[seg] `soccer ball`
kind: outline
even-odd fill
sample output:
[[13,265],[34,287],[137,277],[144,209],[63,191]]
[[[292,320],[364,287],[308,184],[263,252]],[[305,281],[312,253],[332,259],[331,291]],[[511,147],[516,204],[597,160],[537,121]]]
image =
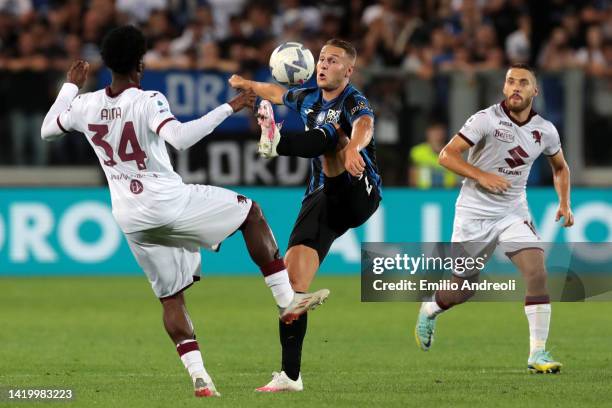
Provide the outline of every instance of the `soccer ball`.
[[307,81],[312,75],[314,71],[314,58],[311,52],[303,44],[296,42],[287,42],[278,46],[271,55],[269,65],[271,73],[275,80],[284,85],[292,86],[295,85],[300,85]]

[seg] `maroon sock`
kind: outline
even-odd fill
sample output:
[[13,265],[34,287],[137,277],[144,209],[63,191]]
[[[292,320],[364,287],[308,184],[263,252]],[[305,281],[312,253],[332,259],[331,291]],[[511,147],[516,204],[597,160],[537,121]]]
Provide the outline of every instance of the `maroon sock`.
[[263,276],[266,277],[273,274],[281,271],[286,269],[283,259],[275,259],[268,264],[261,267],[260,269]]
[[542,295],[538,296],[526,296],[525,299],[525,306],[541,304],[549,304],[550,300],[549,295]]

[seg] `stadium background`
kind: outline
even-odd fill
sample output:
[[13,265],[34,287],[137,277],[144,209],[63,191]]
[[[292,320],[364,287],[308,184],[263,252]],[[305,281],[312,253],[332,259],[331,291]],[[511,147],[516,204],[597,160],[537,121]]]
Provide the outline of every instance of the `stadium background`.
[[[491,373],[503,373],[497,384],[510,392],[497,401],[501,405],[530,404],[526,396],[560,390],[561,401],[579,403],[603,396],[610,366],[596,354],[609,348],[610,325],[597,318],[605,306],[558,306],[563,323],[553,320],[554,334],[566,357],[573,356],[574,375],[567,375],[559,387],[539,382],[525,384],[514,363],[523,359],[526,338],[522,314],[507,304],[490,309],[468,304],[444,333],[456,336],[438,346],[441,353],[426,362],[410,345],[400,358],[394,350],[404,350],[414,313],[393,305],[360,305],[358,275],[360,241],[444,241],[450,238],[458,182],[430,163],[442,135],[450,138],[473,112],[500,101],[506,64],[526,61],[538,68],[540,92],[534,108],[557,126],[572,173],[572,202],[577,225],[565,231],[552,221],[557,204],[548,164],[542,157],[534,166],[529,181],[529,199],[538,229],[546,241],[612,241],[612,21],[612,8],[606,0],[423,0],[419,1],[195,0],[0,0],[0,267],[3,321],[0,384],[73,384],[89,397],[103,397],[92,390],[115,390],[118,396],[105,402],[110,406],[134,397],[133,407],[154,395],[160,403],[184,388],[184,373],[176,365],[170,385],[158,378],[156,390],[132,382],[129,393],[122,389],[121,380],[165,364],[174,367],[152,295],[111,216],[109,195],[99,163],[82,135],[72,134],[53,144],[40,141],[40,125],[74,59],[85,58],[93,68],[85,90],[95,90],[108,84],[108,72],[100,65],[99,46],[104,33],[118,25],[132,22],[143,29],[149,42],[143,88],[164,91],[177,118],[185,121],[199,116],[233,96],[226,80],[233,73],[268,80],[267,60],[272,49],[282,41],[300,40],[316,54],[325,40],[336,36],[355,42],[359,56],[353,82],[369,99],[377,114],[375,134],[384,187],[382,208],[365,227],[349,232],[335,243],[315,285],[329,285],[336,296],[313,322],[312,349],[320,348],[337,360],[310,362],[311,371],[359,374],[359,360],[368,370],[338,385],[333,377],[310,378],[308,385],[325,390],[320,401],[313,393],[299,401],[325,405],[338,396],[331,391],[352,392],[353,403],[365,402],[358,394],[374,383],[383,392],[367,399],[393,398],[407,366],[419,379],[409,386],[413,401],[438,402],[436,395],[462,395],[463,403],[486,403],[499,389],[490,385]],[[233,365],[248,364],[238,380],[260,385],[264,369],[276,365],[276,329],[269,317],[269,300],[239,237],[231,237],[218,254],[204,253],[203,274],[220,275],[189,294],[197,325],[204,318],[211,335],[206,337],[215,372],[223,379],[234,379]],[[308,171],[307,161],[283,158],[268,162],[255,156],[258,127],[248,112],[230,117],[216,132],[187,152],[172,152],[175,166],[186,182],[223,185],[259,200],[283,250],[297,212]],[[243,310],[232,302],[243,293],[253,316],[252,323],[231,327],[240,336],[252,341],[239,350],[223,322],[241,319]],[[456,354],[463,344],[472,346],[473,337],[492,335],[486,325],[497,327],[496,349],[483,347],[484,355]],[[479,397],[461,394],[467,368],[478,387]],[[288,131],[298,131],[301,123],[283,108],[277,109]],[[22,349],[36,349],[44,335],[47,348],[34,358],[22,360]],[[125,347],[125,334],[148,339]],[[257,348],[269,348],[270,358],[246,358],[257,356]],[[317,338],[316,326],[329,329],[324,340]],[[125,308],[140,311],[138,321],[124,312]],[[252,405],[250,394],[244,393],[237,402]],[[499,327],[499,313],[508,316],[507,326]],[[215,312],[199,317],[201,308],[212,307]],[[462,335],[465,324],[475,328],[473,334]],[[130,366],[135,348],[140,367]],[[93,370],[77,380],[71,373]],[[112,365],[106,353],[125,363]],[[107,351],[88,352],[93,343]],[[244,392],[226,383],[222,390]],[[399,334],[381,341],[379,333]],[[73,344],[71,354],[66,354],[65,344]],[[396,316],[383,324],[380,316]],[[253,276],[228,278],[228,273]]]
[[[262,80],[270,80],[266,62],[273,47],[286,40],[302,41],[316,54],[326,39],[336,36],[352,40],[360,51],[354,82],[368,96],[376,112],[376,138],[385,196],[382,209],[367,226],[346,235],[335,245],[322,271],[339,273],[358,272],[359,241],[430,241],[449,240],[458,180],[448,177],[430,161],[443,141],[435,133],[450,137],[473,112],[500,101],[506,63],[527,61],[538,68],[541,93],[534,108],[557,126],[572,173],[573,198],[578,226],[563,232],[548,222],[555,200],[548,163],[542,156],[535,164],[529,180],[529,196],[536,223],[548,241],[610,241],[612,237],[612,146],[607,139],[612,131],[612,27],[609,4],[604,1],[351,1],[207,1],[138,0],[46,1],[0,1],[0,186],[0,274],[91,273],[140,273],[110,215],[104,177],[93,152],[82,135],[72,134],[55,143],[42,143],[39,136],[40,123],[57,92],[72,59],[85,58],[94,69],[85,90],[95,90],[108,84],[109,76],[98,55],[100,41],[107,30],[122,23],[135,23],[145,31],[149,44],[143,88],[164,91],[177,118],[184,121],[198,117],[233,96],[226,79],[235,72]],[[306,160],[285,157],[269,162],[256,156],[257,125],[247,111],[227,119],[213,134],[188,151],[173,155],[175,166],[186,182],[228,186],[259,199],[284,248],[309,169]],[[204,272],[255,272],[237,238],[233,238],[220,254],[205,254]],[[301,124],[297,116],[280,107],[277,114],[285,120],[285,131],[300,131]]]

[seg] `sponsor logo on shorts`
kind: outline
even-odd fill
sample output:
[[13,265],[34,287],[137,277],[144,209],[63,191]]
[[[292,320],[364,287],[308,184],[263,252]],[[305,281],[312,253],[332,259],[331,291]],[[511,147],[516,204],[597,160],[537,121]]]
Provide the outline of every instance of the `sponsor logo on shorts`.
[[242,204],[246,204],[247,202],[247,198],[245,196],[241,195],[236,195],[238,203]]
[[512,143],[514,140],[514,135],[509,131],[505,129],[496,129],[494,135],[495,138],[503,142],[508,143]]
[[143,184],[138,180],[131,180],[130,183],[130,190],[132,193],[137,195],[138,194],[142,193],[144,189]]

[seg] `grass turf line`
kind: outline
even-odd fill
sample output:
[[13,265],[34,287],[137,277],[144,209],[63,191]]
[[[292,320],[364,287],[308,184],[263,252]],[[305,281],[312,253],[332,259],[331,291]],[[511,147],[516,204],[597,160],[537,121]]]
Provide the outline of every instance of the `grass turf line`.
[[[433,349],[425,354],[416,348],[413,331],[418,305],[414,303],[360,303],[358,277],[318,277],[313,288],[329,287],[333,291],[327,303],[311,314],[304,350],[303,373],[305,392],[298,394],[255,394],[253,390],[269,381],[271,372],[279,369],[280,347],[278,341],[276,311],[271,296],[260,277],[208,277],[187,291],[187,302],[207,367],[223,398],[203,401],[193,397],[189,379],[161,324],[161,307],[144,278],[120,277],[82,278],[0,279],[3,295],[0,305],[0,386],[22,387],[47,386],[74,388],[76,399],[64,406],[102,407],[201,406],[325,406],[604,406],[609,400],[611,374],[612,303],[601,302],[554,304],[549,348],[564,365],[560,375],[531,375],[526,372],[528,331],[522,303],[475,303],[463,305],[440,317]],[[0,406],[18,406],[0,400]],[[19,407],[41,404],[18,403]]]

